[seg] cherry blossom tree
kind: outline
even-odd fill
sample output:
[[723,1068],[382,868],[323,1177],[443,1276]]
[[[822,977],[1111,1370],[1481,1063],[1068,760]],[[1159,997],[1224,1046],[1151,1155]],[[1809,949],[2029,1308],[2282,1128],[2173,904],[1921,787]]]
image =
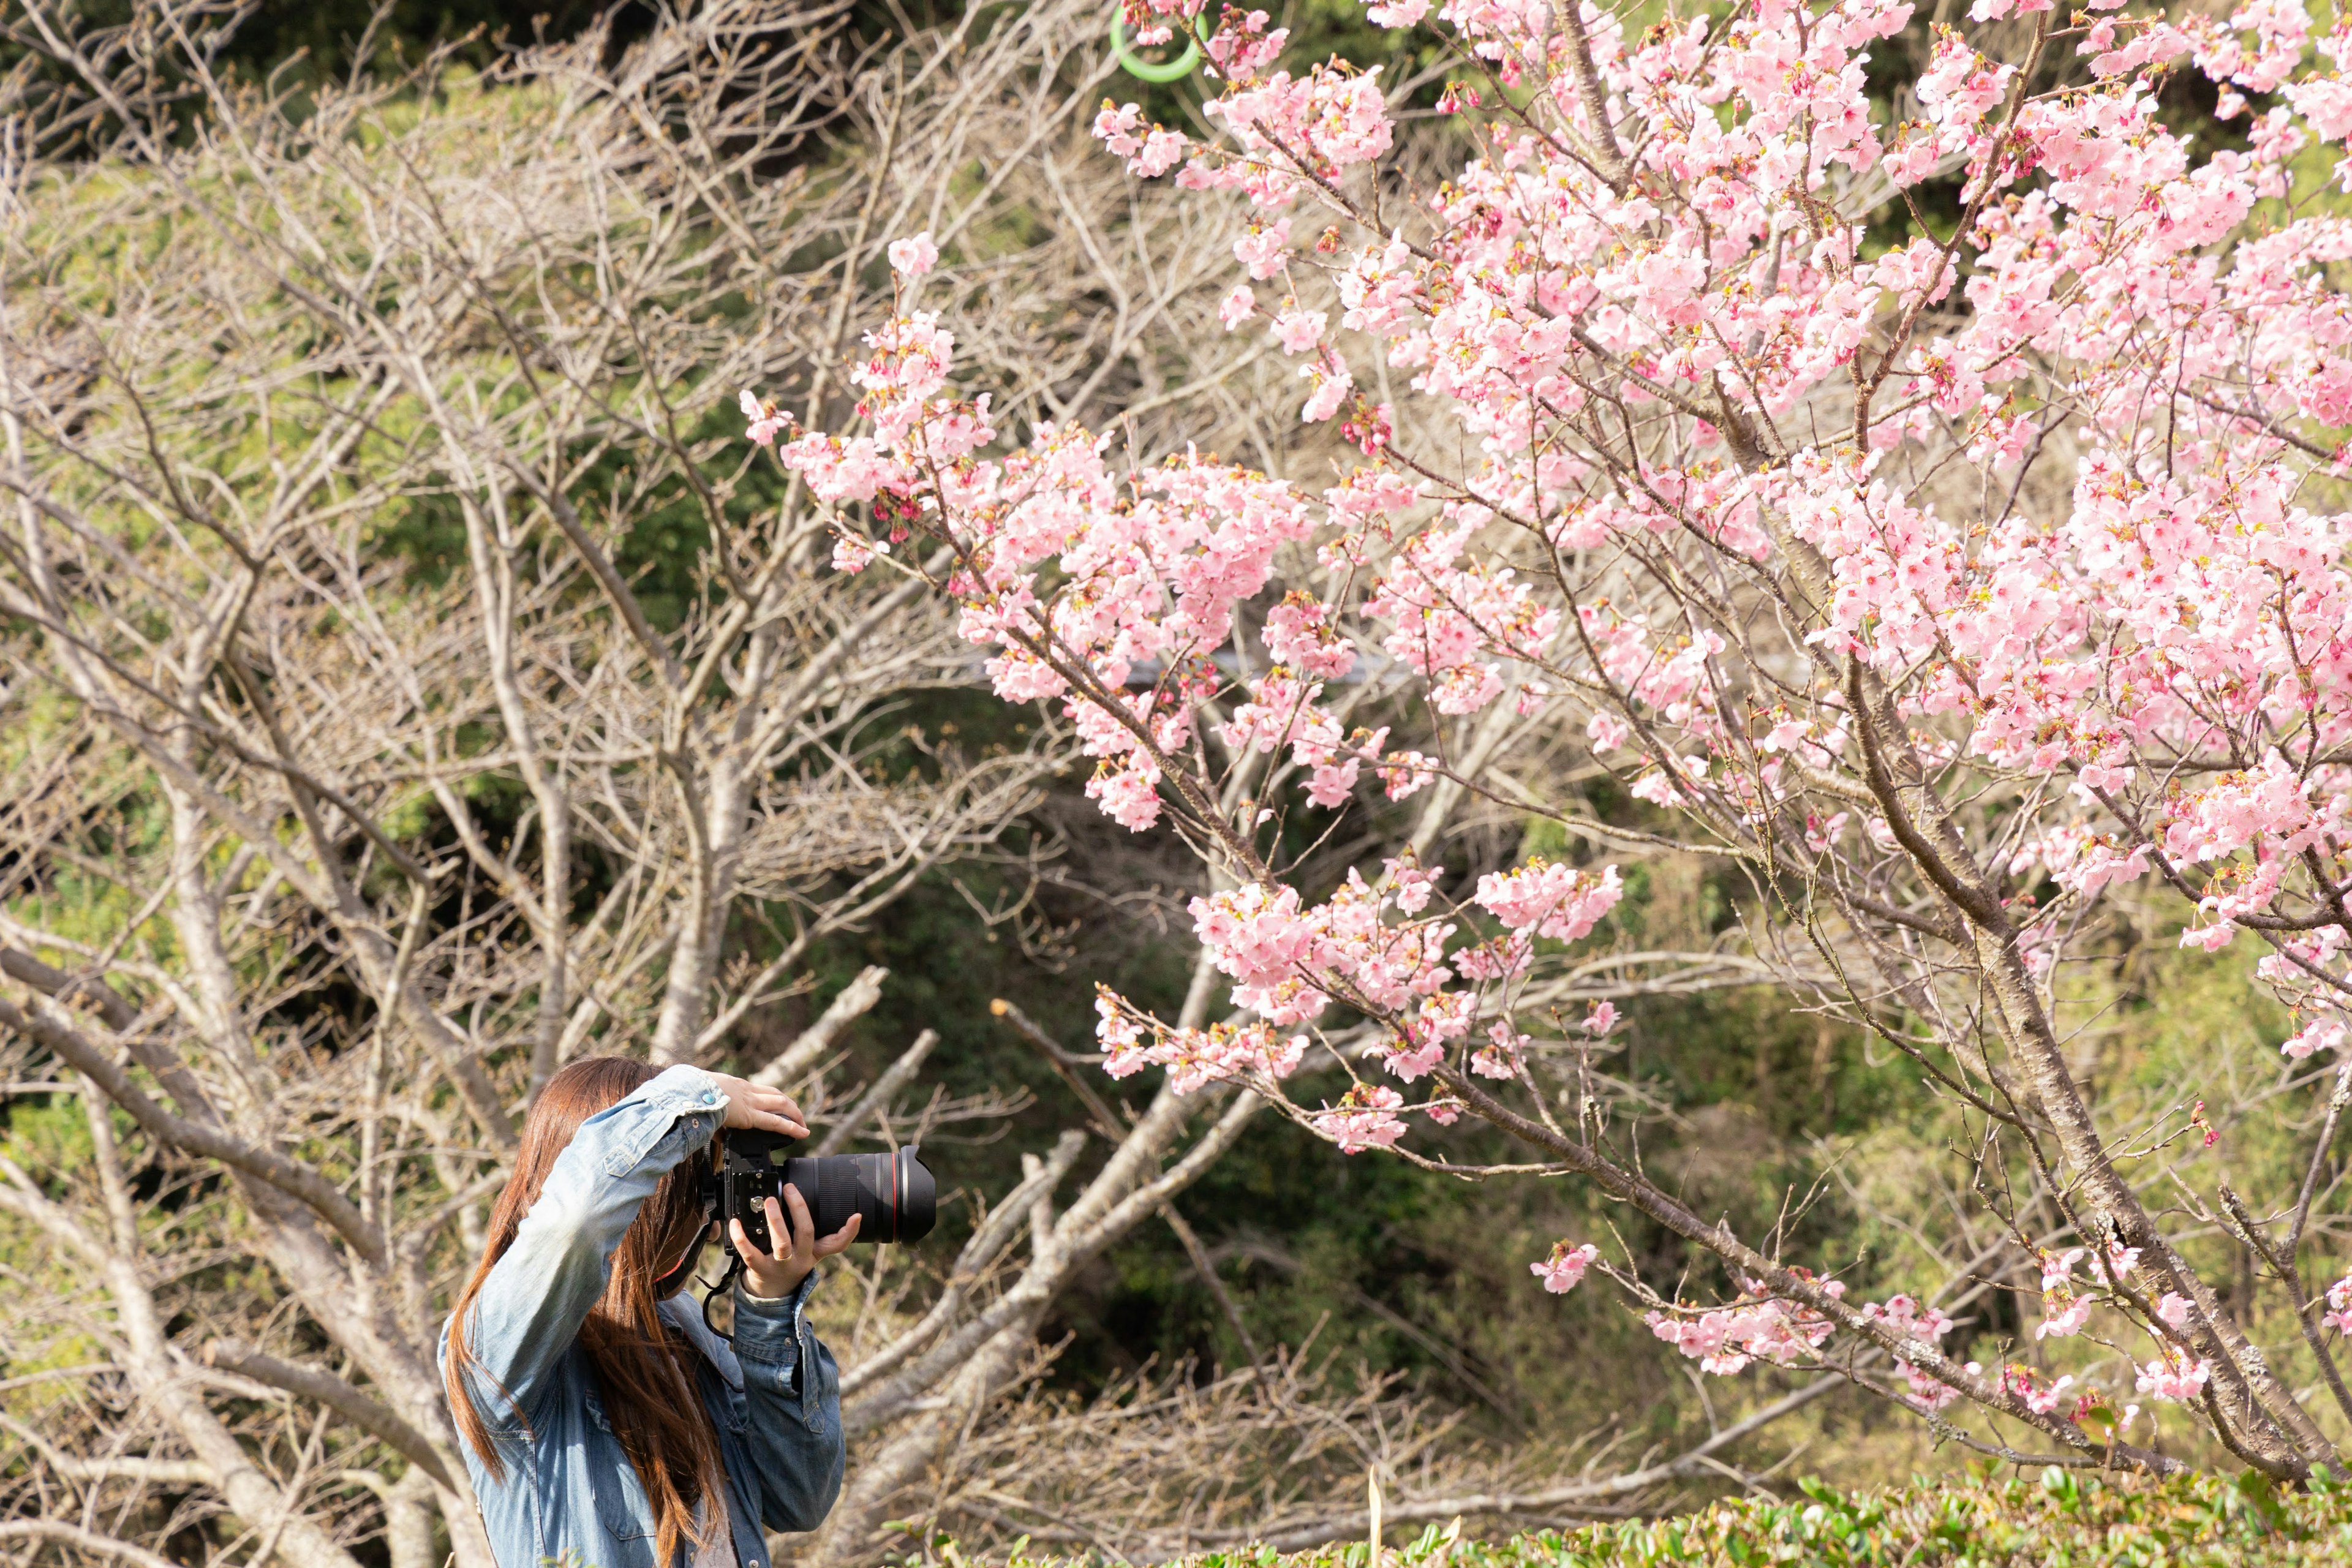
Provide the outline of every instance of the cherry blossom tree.
[[[1916,22],[1907,0],[1756,0],[1654,10],[1394,0],[1365,15],[1453,60],[1433,130],[1411,128],[1381,70],[1292,60],[1265,12],[1130,0],[1127,23],[1146,45],[1204,22],[1204,139],[1107,101],[1094,132],[1138,180],[1168,180],[1234,215],[1227,331],[1264,331],[1298,363],[1303,423],[1329,423],[1349,461],[1319,486],[1064,423],[1003,421],[953,379],[954,340],[921,299],[930,240],[896,247],[900,308],[866,334],[858,421],[824,431],[747,392],[753,433],[835,513],[837,569],[919,573],[952,597],[1002,698],[1065,712],[1097,765],[1087,792],[1128,828],[1181,834],[1213,876],[1192,913],[1231,997],[1223,1020],[1170,1023],[1106,991],[1098,1032],[1114,1076],[1158,1068],[1179,1093],[1241,1084],[1350,1153],[1377,1149],[1444,1171],[1580,1178],[1717,1262],[1672,1284],[1602,1237],[1568,1239],[1530,1268],[1555,1292],[1601,1273],[1706,1374],[1765,1365],[1834,1371],[1987,1451],[2084,1465],[2177,1469],[2138,1417],[2161,1413],[2273,1478],[2342,1467],[2334,1337],[2352,1330],[2352,1278],[2312,1256],[2312,1221],[2352,1081],[2343,1009],[2352,994],[2352,661],[2340,426],[2352,420],[2352,311],[2330,266],[2352,255],[2331,148],[2352,131],[2352,21],[2318,30],[2296,3],[2258,0],[2226,18],[1979,0],[1887,109],[1867,91],[1869,53]],[[1567,973],[1624,896],[1618,858],[1664,846],[1710,858],[1752,889],[1749,945],[1790,996],[1902,1052],[1958,1125],[1970,1201],[2042,1280],[2034,1356],[2095,1342],[2130,1360],[2119,1379],[1957,1359],[1943,1305],[1847,1290],[1835,1268],[1695,1212],[1642,1167],[1631,1110],[1602,1071],[1614,1006],[1566,1016]],[[2242,954],[2301,1021],[2275,1068],[2316,1109],[2300,1181],[2259,1195],[2180,1161],[2219,1136],[2201,1102],[2147,1123],[2110,1118],[2071,1066],[2063,975],[2121,899],[2210,952]],[[1552,824],[1577,853],[1463,876],[1412,836],[1314,886],[1297,876],[1300,843],[1424,790]],[[2192,1258],[2196,1232],[2228,1235],[2256,1257],[2298,1333],[2263,1345]],[[1639,806],[1596,813],[1526,763],[1567,732]],[[2158,87],[2183,71],[2209,78],[2241,147],[2210,148],[2158,116]],[[1519,1163],[1463,1157],[1462,1117],[1505,1134]]]
[[[489,1568],[434,1352],[533,1094],[565,1062],[594,1051],[725,1067],[794,1091],[820,1132],[815,1152],[1002,1135],[1025,1097],[913,1082],[940,1036],[926,1029],[861,1088],[845,1034],[887,979],[870,967],[795,1035],[782,1006],[921,879],[993,860],[1015,885],[1036,871],[1034,812],[1072,752],[1064,727],[982,746],[908,727],[909,707],[974,685],[979,660],[924,585],[826,573],[827,528],[793,485],[757,470],[708,388],[757,376],[849,406],[835,371],[856,321],[889,302],[885,246],[903,227],[992,234],[1000,249],[960,256],[967,350],[1006,370],[1004,395],[1067,415],[1153,389],[1172,321],[1213,321],[1215,261],[1146,272],[1112,232],[1181,237],[1190,203],[1136,204],[1082,130],[1103,40],[1087,0],[1058,0],[982,33],[952,17],[868,51],[830,0],[719,0],[670,14],[629,47],[598,28],[469,76],[448,57],[281,95],[215,70],[234,0],[142,0],[122,18],[43,0],[0,17],[14,63],[0,79],[0,1119],[1,1554],[12,1562]],[[1192,1445],[1267,1412],[1351,1453],[1358,1432],[1431,1426],[1398,1396],[1319,1394],[1307,1366],[1174,1423],[1153,1408],[1071,1412],[1024,1395],[1048,1363],[1038,1331],[1072,1281],[1223,1155],[1260,1103],[1169,1095],[1135,1121],[1057,1129],[996,1193],[942,1161],[951,1217],[931,1247],[866,1248],[817,1300],[843,1365],[856,1481],[803,1563],[876,1562],[908,1511],[969,1521],[1069,1484],[1108,1426]],[[1176,1508],[1105,1487],[1094,1516],[1163,1542]],[[1204,1516],[1234,1532],[1264,1515],[1236,1484]],[[1302,1447],[1267,1462],[1318,1479],[1330,1466]],[[1445,1480],[1475,1497],[1496,1476],[1456,1467]]]

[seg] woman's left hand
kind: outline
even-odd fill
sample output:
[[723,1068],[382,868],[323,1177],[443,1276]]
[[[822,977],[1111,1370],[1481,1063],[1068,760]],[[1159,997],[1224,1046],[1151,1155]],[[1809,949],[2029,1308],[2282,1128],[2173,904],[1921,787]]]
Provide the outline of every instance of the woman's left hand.
[[775,1251],[763,1253],[751,1242],[740,1217],[729,1219],[734,1248],[743,1260],[747,1286],[753,1296],[774,1299],[789,1296],[814,1269],[818,1259],[837,1255],[856,1239],[863,1216],[854,1214],[839,1231],[824,1238],[814,1237],[813,1218],[798,1188],[785,1186],[783,1204],[790,1209],[790,1226],[775,1196],[764,1199],[768,1233]]
[[730,1075],[712,1072],[709,1076],[727,1101],[722,1125],[728,1129],[770,1131],[797,1139],[807,1136],[806,1119],[794,1100],[781,1090],[761,1087]]

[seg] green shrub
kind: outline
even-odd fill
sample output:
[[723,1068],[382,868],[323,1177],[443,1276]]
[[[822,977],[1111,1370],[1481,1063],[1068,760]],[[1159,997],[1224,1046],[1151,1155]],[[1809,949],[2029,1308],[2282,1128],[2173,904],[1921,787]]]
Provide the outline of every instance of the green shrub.
[[[2158,1483],[2101,1479],[2052,1468],[2037,1478],[1917,1479],[1910,1488],[1847,1492],[1808,1479],[1799,1499],[1721,1500],[1696,1513],[1479,1542],[1432,1524],[1413,1543],[1386,1553],[1386,1568],[1648,1568],[1664,1564],[1727,1565],[1802,1564],[1807,1568],[2267,1568],[2280,1564],[2352,1563],[2352,1483],[2317,1483],[2309,1491],[2284,1491],[2252,1473],[2235,1481],[2192,1476]],[[1366,1542],[1359,1541],[1294,1553],[1247,1548],[1184,1559],[1182,1568],[1368,1568]],[[1065,1568],[1076,1559],[1031,1556],[1017,1543],[1004,1568]],[[940,1542],[930,1559],[961,1568],[978,1568],[949,1543]]]

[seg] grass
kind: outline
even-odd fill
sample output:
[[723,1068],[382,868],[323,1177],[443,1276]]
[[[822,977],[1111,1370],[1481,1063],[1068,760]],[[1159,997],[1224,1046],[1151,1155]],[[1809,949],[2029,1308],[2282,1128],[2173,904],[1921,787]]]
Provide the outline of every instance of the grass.
[[[1665,1564],[1799,1564],[1817,1568],[2269,1568],[2273,1565],[2352,1563],[2352,1482],[2315,1484],[2308,1491],[2285,1491],[2252,1474],[2234,1481],[2197,1476],[2156,1483],[2100,1480],[2052,1468],[2036,1478],[1968,1477],[1915,1481],[1910,1487],[1845,1493],[1819,1481],[1801,1481],[1801,1498],[1727,1500],[1688,1515],[1479,1542],[1433,1525],[1411,1544],[1385,1552],[1382,1568],[1646,1568]],[[1370,1568],[1366,1543],[1359,1541],[1290,1554],[1260,1547],[1182,1559],[1181,1568]],[[1032,1555],[1024,1539],[1004,1558],[1004,1568],[1067,1568],[1077,1560]],[[978,1567],[951,1543],[941,1542],[928,1558],[953,1568]]]

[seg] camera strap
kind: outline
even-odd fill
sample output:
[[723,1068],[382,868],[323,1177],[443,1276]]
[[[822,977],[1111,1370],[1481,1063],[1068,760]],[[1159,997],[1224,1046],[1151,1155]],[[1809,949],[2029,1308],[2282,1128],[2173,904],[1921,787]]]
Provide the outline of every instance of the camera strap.
[[716,1284],[708,1286],[702,1307],[702,1316],[705,1326],[714,1336],[731,1343],[732,1334],[718,1329],[712,1319],[712,1310],[716,1302],[729,1289],[742,1272],[744,1265],[742,1258],[730,1246],[726,1248],[730,1265]]

